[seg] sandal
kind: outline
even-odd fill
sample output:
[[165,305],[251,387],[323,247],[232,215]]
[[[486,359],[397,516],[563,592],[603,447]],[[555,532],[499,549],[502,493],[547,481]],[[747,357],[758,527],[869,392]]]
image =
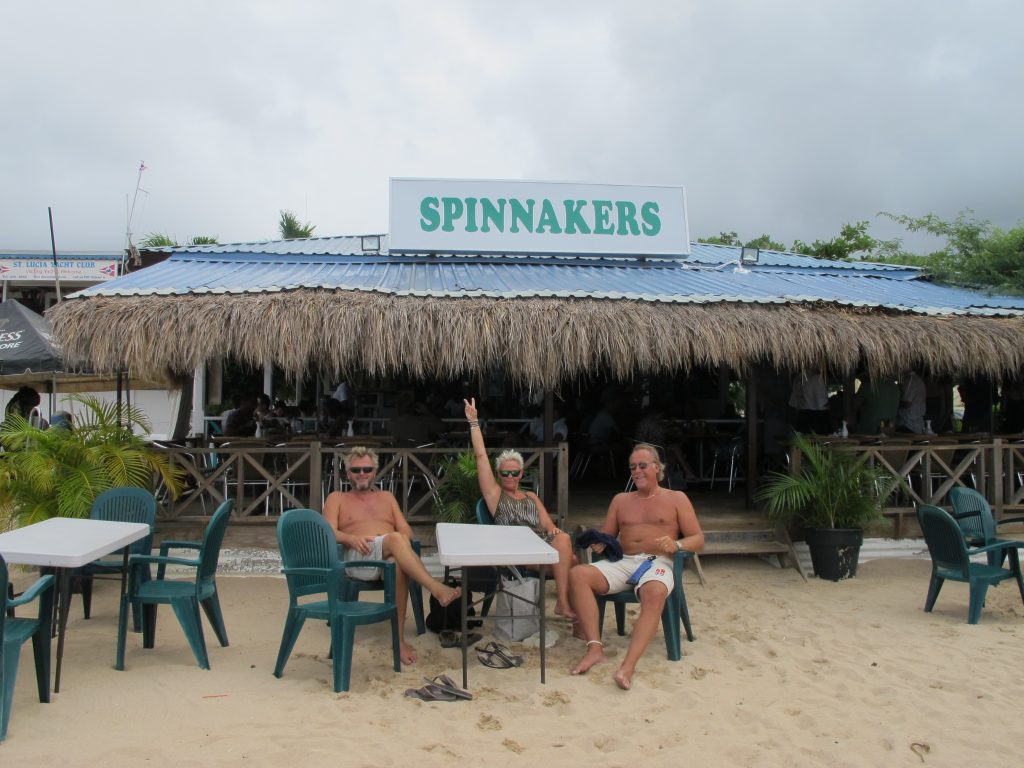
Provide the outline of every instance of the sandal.
[[436,685],[429,684],[421,688],[417,689],[410,688],[405,691],[405,695],[426,702],[452,702],[457,701],[459,697]]
[[480,663],[491,668],[500,669],[505,669],[522,666],[523,661],[523,657],[511,654],[507,648],[495,642],[491,642],[483,646],[479,646],[476,648],[478,659]]
[[428,684],[460,699],[469,700],[473,700],[473,695],[469,692],[460,688],[446,675],[439,675],[431,679],[424,678]]

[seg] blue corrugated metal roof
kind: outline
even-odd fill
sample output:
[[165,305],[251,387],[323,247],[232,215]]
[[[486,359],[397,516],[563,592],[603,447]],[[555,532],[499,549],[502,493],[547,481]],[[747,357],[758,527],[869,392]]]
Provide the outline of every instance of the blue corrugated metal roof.
[[799,255],[764,252],[758,265],[744,269],[735,264],[739,248],[694,243],[692,255],[685,259],[649,264],[632,259],[540,256],[506,257],[438,255],[416,256],[387,253],[384,237],[381,252],[363,252],[360,236],[172,248],[166,261],[79,292],[73,296],[162,295],[275,292],[305,288],[383,292],[388,294],[443,297],[490,296],[497,298],[550,297],[625,299],[673,303],[796,303],[825,302],[854,307],[874,307],[923,313],[1001,315],[1024,313],[1024,299],[993,297],[971,291],[941,287],[916,279],[907,279],[908,271],[896,266],[822,261]]
[[[343,236],[156,248],[147,250],[158,253],[235,256],[249,260],[273,260],[285,256],[329,259],[333,257],[374,258],[375,263],[385,256],[398,262],[444,259],[456,261],[513,262],[607,265],[611,266],[666,267],[670,268],[683,264],[699,266],[715,266],[737,261],[740,255],[740,247],[703,243],[691,243],[691,254],[674,260],[661,257],[643,260],[632,257],[541,255],[512,255],[420,254],[390,253],[387,234],[367,235]],[[920,270],[914,267],[866,262],[841,262],[825,261],[800,254],[779,251],[761,250],[757,267],[767,271],[801,271],[874,274],[908,277],[916,276]],[[370,250],[363,250],[364,242],[370,246]]]

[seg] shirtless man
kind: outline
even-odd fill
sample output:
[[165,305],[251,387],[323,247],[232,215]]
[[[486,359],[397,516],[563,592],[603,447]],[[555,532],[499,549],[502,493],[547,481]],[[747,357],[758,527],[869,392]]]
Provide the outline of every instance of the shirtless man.
[[[640,603],[640,614],[635,624],[625,657],[613,677],[617,685],[624,690],[629,690],[636,665],[658,629],[664,604],[673,586],[672,557],[677,550],[699,553],[704,549],[704,536],[691,503],[684,493],[660,487],[659,480],[664,479],[664,467],[660,462],[656,448],[646,443],[634,447],[629,459],[629,467],[636,491],[615,495],[600,531],[619,538],[624,556],[619,562],[599,561],[592,564],[575,566],[570,573],[570,597],[578,618],[578,633],[587,641],[586,654],[571,671],[574,675],[585,673],[594,666],[608,661],[603,650],[598,623],[598,607],[595,595],[621,591],[627,588],[626,579],[651,555],[657,555],[635,589]],[[603,552],[604,544],[593,544],[595,552]]]
[[[396,563],[396,599],[399,624],[401,628],[400,655],[403,663],[414,663],[418,658],[405,639],[405,620],[408,598],[408,578],[412,579],[424,587],[445,607],[461,595],[460,588],[452,588],[433,578],[426,570],[411,546],[411,529],[401,512],[396,499],[390,492],[379,489],[374,484],[379,459],[374,451],[364,447],[353,447],[344,457],[346,471],[352,490],[347,492],[332,492],[325,501],[324,516],[334,531],[337,541],[343,546],[342,559],[346,561],[361,560],[390,560]],[[380,578],[380,568],[347,568],[348,577],[375,582]]]

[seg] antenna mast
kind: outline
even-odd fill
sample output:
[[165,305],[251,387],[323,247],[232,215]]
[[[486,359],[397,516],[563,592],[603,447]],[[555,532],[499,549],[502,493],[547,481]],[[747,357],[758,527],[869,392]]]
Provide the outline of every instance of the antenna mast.
[[147,168],[142,160],[139,167],[136,188],[127,215],[126,238],[124,253],[122,260],[122,273],[126,270],[127,260],[130,256],[134,265],[140,264],[140,257],[137,249],[132,241],[132,225],[136,203],[140,191],[148,195],[148,192],[141,188],[141,180],[142,174]]

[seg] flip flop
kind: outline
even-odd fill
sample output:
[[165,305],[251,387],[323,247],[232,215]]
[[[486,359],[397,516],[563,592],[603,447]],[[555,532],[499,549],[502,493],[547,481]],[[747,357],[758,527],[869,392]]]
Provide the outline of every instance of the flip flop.
[[429,684],[421,688],[417,689],[410,688],[405,691],[405,695],[415,699],[427,702],[452,702],[457,701],[459,697],[434,684]]
[[428,684],[460,699],[469,700],[473,700],[473,695],[469,692],[460,688],[446,675],[439,675],[431,679],[424,678]]
[[521,666],[523,662],[523,657],[511,654],[507,648],[495,642],[491,642],[483,646],[476,648],[478,659],[482,664],[491,668],[504,669]]

